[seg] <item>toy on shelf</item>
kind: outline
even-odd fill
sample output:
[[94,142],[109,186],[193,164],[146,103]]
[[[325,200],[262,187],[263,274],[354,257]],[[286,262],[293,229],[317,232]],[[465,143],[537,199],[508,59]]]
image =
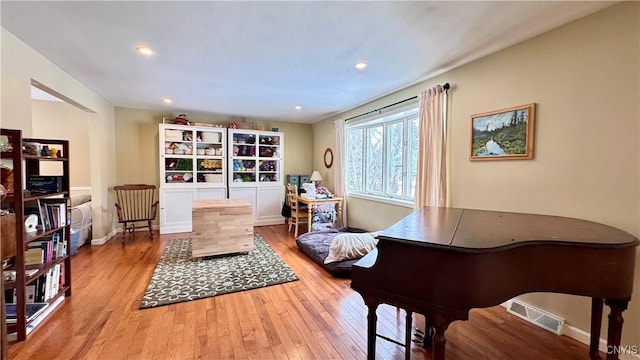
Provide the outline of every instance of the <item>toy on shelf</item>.
[[187,118],[186,114],[181,114],[173,120],[175,124],[184,125],[190,125],[190,123],[188,119]]

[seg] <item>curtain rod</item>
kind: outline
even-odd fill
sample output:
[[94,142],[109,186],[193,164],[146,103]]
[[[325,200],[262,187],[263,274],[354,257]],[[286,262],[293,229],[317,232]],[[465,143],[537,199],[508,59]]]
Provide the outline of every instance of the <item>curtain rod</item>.
[[[385,106],[372,110],[368,112],[351,117],[344,120],[345,122],[351,120],[364,116],[374,113],[378,112],[384,109],[395,106],[402,103],[413,100],[418,98],[418,96],[414,96]],[[443,86],[443,88],[447,93],[450,88],[450,84],[446,82]]]

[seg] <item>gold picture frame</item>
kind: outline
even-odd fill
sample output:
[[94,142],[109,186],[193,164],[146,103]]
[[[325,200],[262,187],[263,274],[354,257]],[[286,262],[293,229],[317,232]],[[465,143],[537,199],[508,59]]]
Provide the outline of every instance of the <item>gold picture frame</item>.
[[505,109],[471,115],[470,148],[470,160],[501,160],[524,159],[533,159],[534,151],[535,102]]

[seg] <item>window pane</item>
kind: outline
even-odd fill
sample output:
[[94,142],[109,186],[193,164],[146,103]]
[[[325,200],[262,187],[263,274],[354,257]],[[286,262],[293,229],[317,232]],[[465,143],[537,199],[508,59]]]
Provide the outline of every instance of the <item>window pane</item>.
[[409,193],[404,195],[409,197],[407,198],[413,199],[415,195],[416,182],[417,174],[417,163],[419,143],[419,120],[417,117],[408,121],[408,177],[407,177]]
[[386,151],[387,155],[386,174],[386,191],[387,195],[395,197],[402,197],[403,193],[403,134],[403,122],[397,122],[388,125],[386,129],[387,133],[387,138]]
[[417,107],[358,123],[346,128],[346,155],[345,172],[347,192],[405,200],[411,202],[414,198],[416,183],[419,130],[418,111]]
[[367,170],[366,179],[366,191],[372,193],[382,193],[383,189],[382,185],[383,177],[383,126],[375,126],[367,129],[367,137],[368,143],[366,157]]
[[363,129],[346,130],[346,145],[347,149],[346,156],[346,191],[363,191],[363,179],[362,177],[364,172],[363,165],[363,154],[364,150],[363,137]]

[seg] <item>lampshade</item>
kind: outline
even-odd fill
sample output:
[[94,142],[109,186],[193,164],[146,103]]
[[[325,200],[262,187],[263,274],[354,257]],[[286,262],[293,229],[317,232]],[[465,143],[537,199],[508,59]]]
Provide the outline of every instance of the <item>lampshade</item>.
[[322,181],[322,177],[319,172],[320,171],[313,171],[313,172],[310,178],[311,181]]

